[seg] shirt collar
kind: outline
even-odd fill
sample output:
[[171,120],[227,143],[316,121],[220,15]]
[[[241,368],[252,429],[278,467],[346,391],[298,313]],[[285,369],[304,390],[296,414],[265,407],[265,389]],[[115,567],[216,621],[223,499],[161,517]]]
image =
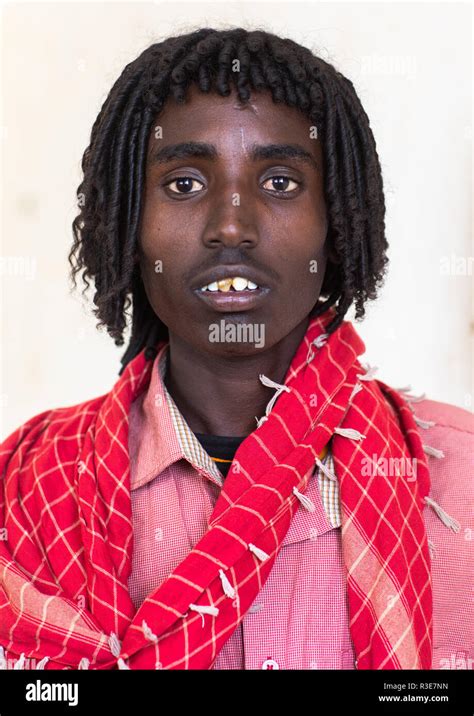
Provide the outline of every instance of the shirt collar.
[[160,350],[155,358],[151,373],[151,379],[147,390],[132,404],[130,420],[131,464],[131,490],[137,489],[150,481],[165,469],[178,460],[185,459],[199,471],[203,473],[212,481],[222,487],[224,483],[224,478],[215,464],[199,442],[175,403],[164,382],[168,364],[169,344],[165,344]]

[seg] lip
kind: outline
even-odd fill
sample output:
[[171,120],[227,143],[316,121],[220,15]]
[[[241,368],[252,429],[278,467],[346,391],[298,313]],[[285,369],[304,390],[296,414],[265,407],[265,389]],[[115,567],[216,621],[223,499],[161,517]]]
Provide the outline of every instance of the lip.
[[[240,312],[250,310],[258,307],[270,292],[269,287],[259,287],[259,289],[239,291],[231,290],[227,292],[211,291],[202,291],[199,289],[194,289],[195,295],[206,303],[210,307],[219,312]],[[237,276],[243,274],[233,274]]]

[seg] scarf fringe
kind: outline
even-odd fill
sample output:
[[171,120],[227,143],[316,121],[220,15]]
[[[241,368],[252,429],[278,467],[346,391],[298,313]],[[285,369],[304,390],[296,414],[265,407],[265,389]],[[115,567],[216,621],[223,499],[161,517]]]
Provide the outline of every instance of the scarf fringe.
[[119,658],[121,651],[121,645],[117,635],[115,632],[111,632],[111,633],[108,639],[109,647],[114,657]]
[[449,515],[447,513],[443,508],[430,497],[426,496],[423,501],[428,505],[431,506],[444,525],[449,528],[453,531],[457,533],[460,531],[461,527],[460,523]]
[[424,444],[423,445],[423,449],[426,454],[439,459],[444,458],[445,456],[444,452],[431,446]]
[[112,631],[108,640],[110,649],[113,655],[117,660],[117,665],[119,670],[130,670],[130,667],[126,663],[123,658],[120,657],[121,649],[121,643],[116,633]]
[[376,366],[371,366],[367,363],[366,369],[366,373],[364,374],[358,374],[357,376],[359,380],[365,381],[369,381],[373,379],[374,374],[378,371],[378,367]]
[[[13,667],[13,670],[25,670],[26,658],[24,651],[18,659]],[[8,670],[8,662],[5,656],[5,652],[4,648],[0,646],[0,670]],[[50,661],[50,657],[44,657],[36,664],[35,670],[44,670],[46,665]]]
[[437,424],[433,421],[430,421],[424,420],[413,414],[413,417],[415,421],[418,426],[424,429],[427,429]]
[[430,555],[430,557],[432,560],[436,558],[436,549],[434,543],[430,540],[428,540],[428,544]]
[[[219,608],[209,605],[200,605],[190,604],[189,609],[198,613],[199,613],[202,619],[202,627],[204,627],[204,615],[218,616],[219,612]],[[186,617],[188,615],[188,611],[184,616],[182,617]]]
[[293,493],[297,498],[305,509],[306,509],[310,512],[315,512],[315,506],[313,502],[307,496],[302,493],[294,486],[293,489]]
[[354,386],[353,390],[349,398],[349,403],[351,403],[356,394],[360,392],[363,388],[361,384],[360,383],[356,383]]
[[408,395],[404,396],[407,401],[411,403],[416,403],[421,402],[426,399],[426,393],[423,393],[418,396],[412,396]]
[[350,428],[342,428],[336,427],[334,429],[334,433],[347,438],[355,440],[362,440],[366,438],[366,436],[357,430]]
[[145,638],[150,641],[154,643],[158,643],[158,638],[156,634],[154,634],[144,619],[142,623],[142,628]]
[[235,590],[232,586],[229,580],[222,569],[220,569],[219,574],[224,592],[226,596],[235,600],[236,594]]
[[15,670],[24,670],[25,668],[25,664],[26,660],[25,653],[22,653],[13,668]]
[[259,548],[255,545],[249,542],[248,547],[248,548],[256,557],[262,561],[269,559],[270,555],[263,550]]
[[310,343],[306,360],[307,365],[315,358],[315,354],[312,350],[313,345],[314,346],[319,349],[326,343],[329,336],[330,335],[326,333],[322,333],[315,339]]
[[261,419],[256,418],[258,427],[266,421],[276,401],[282,392],[290,392],[291,390],[289,386],[283,384],[279,384],[268,378],[264,374],[260,374],[259,378],[262,384],[268,387],[276,389],[276,393],[274,395],[270,400],[267,405],[265,410],[265,414]]
[[326,466],[324,462],[321,461],[319,457],[315,457],[315,462],[316,464],[323,474],[331,480],[337,482],[337,478],[335,474]]

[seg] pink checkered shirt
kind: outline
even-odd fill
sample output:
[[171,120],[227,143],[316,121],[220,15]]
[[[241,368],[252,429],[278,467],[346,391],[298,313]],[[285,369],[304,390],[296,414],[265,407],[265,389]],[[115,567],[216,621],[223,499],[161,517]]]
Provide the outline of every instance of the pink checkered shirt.
[[[337,484],[317,469],[306,493],[316,506],[314,513],[298,508],[269,577],[251,608],[219,654],[213,669],[354,669],[355,659],[350,634],[345,570],[341,551],[341,516]],[[168,358],[168,350],[155,358],[150,386],[131,406],[129,439],[134,543],[129,589],[136,608],[169,575],[207,531],[209,519],[225,478],[190,429],[164,384]],[[425,520],[432,553],[434,616],[434,646],[433,669],[474,667],[474,605],[472,585],[474,543],[472,471],[473,435],[472,415],[466,411],[441,403],[425,400],[415,405],[417,416],[437,422],[427,430],[425,443],[444,451],[445,459],[429,458],[432,483],[431,497],[461,525],[457,532],[447,528],[430,505],[425,508]],[[334,468],[330,451],[326,457],[333,472]]]

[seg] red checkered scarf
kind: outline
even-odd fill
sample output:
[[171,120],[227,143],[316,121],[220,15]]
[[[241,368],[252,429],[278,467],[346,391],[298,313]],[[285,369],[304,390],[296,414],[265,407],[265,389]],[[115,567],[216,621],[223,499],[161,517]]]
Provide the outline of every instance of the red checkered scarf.
[[[257,429],[241,443],[212,514],[208,531],[167,579],[135,610],[128,589],[133,544],[128,443],[128,419],[131,403],[149,384],[153,361],[146,360],[143,351],[131,361],[109,393],[76,406],[47,411],[30,419],[2,443],[0,455],[1,485],[0,520],[4,538],[0,543],[0,640],[6,659],[41,659],[37,668],[117,668],[211,669],[221,648],[241,621],[267,579],[295,511],[313,507],[304,493],[324,446],[331,440],[342,506],[342,547],[347,576],[350,630],[359,669],[431,669],[432,601],[428,546],[422,514],[423,499],[429,492],[429,475],[420,437],[411,411],[399,394],[366,373],[356,358],[366,349],[350,323],[345,322],[328,338],[324,331],[332,312],[310,320],[307,331],[294,356],[282,386],[278,386]],[[380,458],[416,461],[416,479],[380,469]]]

